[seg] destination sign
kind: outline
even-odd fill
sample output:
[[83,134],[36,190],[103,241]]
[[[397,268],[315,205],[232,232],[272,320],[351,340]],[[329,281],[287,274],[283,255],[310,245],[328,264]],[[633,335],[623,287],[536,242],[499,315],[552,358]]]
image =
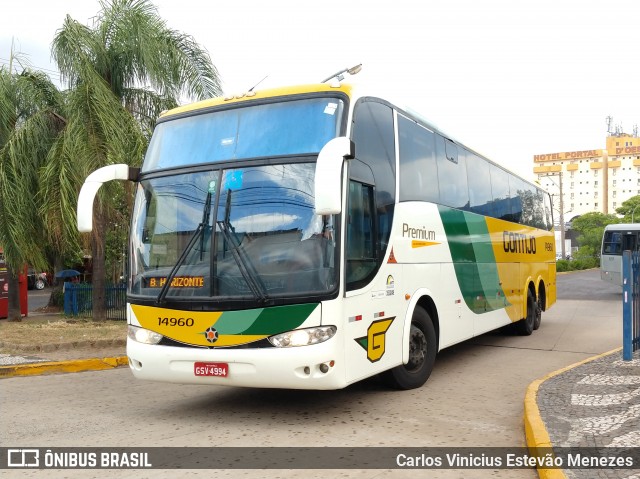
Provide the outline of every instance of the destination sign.
[[[204,288],[204,276],[179,276],[173,278],[171,282],[171,287],[180,288]],[[146,283],[146,287],[153,288],[163,287],[166,282],[167,278],[165,277],[151,277],[149,278],[145,278]]]

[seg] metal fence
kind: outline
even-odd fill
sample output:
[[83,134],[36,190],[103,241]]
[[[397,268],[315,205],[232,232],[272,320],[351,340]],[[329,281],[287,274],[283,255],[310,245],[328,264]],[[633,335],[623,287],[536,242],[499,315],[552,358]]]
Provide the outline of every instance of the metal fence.
[[634,352],[640,349],[640,252],[636,251],[632,252],[628,250],[623,252],[622,266],[623,284],[623,360],[631,360]]
[[[65,315],[89,318],[93,316],[93,307],[92,302],[93,286],[90,284],[79,284],[67,282],[64,288],[64,311]],[[106,318],[112,320],[126,320],[126,286],[106,286],[105,292]]]

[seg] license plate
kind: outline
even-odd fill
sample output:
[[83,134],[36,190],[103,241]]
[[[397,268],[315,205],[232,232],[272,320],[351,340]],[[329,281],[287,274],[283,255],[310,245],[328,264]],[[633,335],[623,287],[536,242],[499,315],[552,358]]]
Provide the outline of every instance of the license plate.
[[195,362],[194,365],[194,372],[195,376],[205,376],[224,377],[228,376],[228,363],[217,363]]

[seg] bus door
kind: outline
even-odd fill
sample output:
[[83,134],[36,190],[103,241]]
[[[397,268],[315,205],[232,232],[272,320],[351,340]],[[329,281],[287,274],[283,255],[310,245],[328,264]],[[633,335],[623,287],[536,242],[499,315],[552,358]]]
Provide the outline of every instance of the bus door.
[[355,147],[355,157],[348,162],[348,186],[344,219],[345,248],[343,257],[345,276],[345,297],[343,313],[346,317],[345,355],[348,363],[347,378],[350,382],[400,364],[402,360],[402,339],[404,324],[405,300],[399,301],[397,292],[401,290],[401,264],[387,264],[384,260],[388,253],[388,246],[396,199],[396,154],[394,112],[390,106],[372,98],[358,100],[354,108],[352,137]]
[[379,214],[380,208],[376,208],[375,189],[372,185],[350,179],[349,183],[345,238],[345,278],[346,288],[344,314],[347,318],[346,329],[346,342],[347,380],[352,381],[397,366],[402,356],[402,337],[404,317],[398,314],[396,290],[400,276],[397,272],[401,266],[396,264],[382,265],[386,244],[382,244],[378,230],[385,227],[383,214]]
[[630,250],[635,251],[638,249],[637,232],[625,232],[622,238],[622,251]]

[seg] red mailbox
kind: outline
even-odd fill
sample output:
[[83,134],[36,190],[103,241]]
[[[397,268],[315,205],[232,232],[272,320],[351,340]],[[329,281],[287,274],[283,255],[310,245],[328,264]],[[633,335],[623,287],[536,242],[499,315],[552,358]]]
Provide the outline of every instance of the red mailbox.
[[[0,318],[8,318],[9,277],[8,272],[3,256],[0,253]],[[27,277],[26,275],[27,271],[26,268],[23,274],[19,275],[19,293],[21,314],[25,316],[28,314],[28,298]]]
[[0,253],[0,319],[8,317],[8,274],[6,266],[3,258]]

